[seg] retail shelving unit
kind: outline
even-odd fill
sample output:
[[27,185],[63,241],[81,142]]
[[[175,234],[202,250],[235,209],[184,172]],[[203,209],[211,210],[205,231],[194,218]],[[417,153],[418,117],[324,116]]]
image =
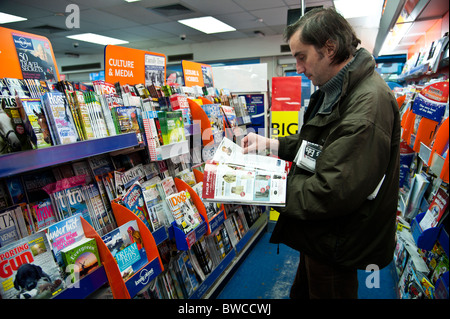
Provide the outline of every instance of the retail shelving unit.
[[[223,286],[236,270],[262,234],[268,223],[268,216],[264,212],[247,231],[242,238],[236,245],[212,271],[189,298],[192,299],[205,299],[215,297],[220,291]],[[194,200],[194,202],[199,209],[203,219],[207,227],[205,235],[213,233],[227,218],[227,212],[222,203],[221,210],[210,220],[206,217],[206,212],[202,213],[205,208],[199,196],[185,183],[178,179],[174,179],[178,190],[188,190]],[[190,98],[188,100],[193,120],[201,124],[201,134],[203,147],[211,147],[214,143],[210,121],[200,105]],[[193,171],[197,182],[203,181],[203,173],[195,169]],[[204,97],[199,97],[203,104],[211,104],[212,102]]]
[[[448,80],[437,81],[433,80],[423,86],[423,80],[430,80],[445,73],[448,79],[448,56],[447,65],[439,66],[436,73],[431,73],[429,63],[417,66],[399,77],[400,81],[410,83],[418,83],[412,96],[413,100],[409,102],[402,96],[398,98],[399,107],[403,113],[402,124],[402,137],[405,149],[405,154],[409,153],[415,164],[404,171],[404,176],[408,175],[412,177],[410,189],[406,191],[407,198],[404,202],[404,196],[399,196],[399,209],[402,213],[406,211],[407,199],[416,195],[418,213],[407,216],[402,216],[407,221],[399,221],[400,232],[408,231],[404,229],[410,228],[411,240],[420,252],[422,258],[438,261],[437,253],[430,253],[440,246],[448,258],[449,254],[449,238],[448,231],[441,222],[431,228],[428,222],[423,230],[421,223],[431,206],[424,195],[426,188],[414,193],[414,179],[420,174],[432,190],[427,196],[431,200],[431,195],[436,196],[439,188],[448,193],[449,174],[448,167],[448,155],[449,123],[448,113],[443,112],[448,108]],[[397,294],[402,298],[420,297],[419,289],[408,289],[415,286],[414,278],[428,277],[429,282],[436,279],[435,267],[427,264],[421,265],[414,263],[413,270],[407,270],[405,264],[407,259],[404,257],[413,254],[409,251],[405,256],[404,246],[398,245],[395,255],[398,280]],[[449,298],[449,273],[447,269],[444,273],[440,274],[432,289],[427,291],[428,283],[422,278],[423,298]],[[415,272],[422,272],[421,276],[416,275]],[[444,199],[439,203],[446,203]],[[421,270],[414,270],[417,266]],[[408,107],[406,111],[401,108]]]
[[[129,299],[134,297],[154,279],[165,270],[157,246],[169,239],[174,239],[178,251],[189,250],[198,239],[214,232],[225,222],[227,215],[223,204],[218,214],[209,220],[202,200],[190,186],[180,179],[174,178],[178,191],[185,190],[189,192],[202,218],[203,222],[191,232],[186,234],[174,224],[167,227],[163,226],[152,232],[145,225],[133,212],[115,201],[111,202],[112,212],[118,227],[132,220],[137,222],[149,261],[128,280],[123,279],[115,260],[99,234],[86,220],[81,217],[81,221],[85,236],[89,238],[95,238],[100,257],[101,266],[75,283],[70,285],[54,297],[57,299],[82,299],[99,293],[109,285],[114,299]],[[139,142],[135,133],[127,133],[113,136],[48,147],[40,149],[12,153],[0,156],[0,178],[7,178],[27,174],[47,168],[51,168],[104,154],[114,156],[143,150],[147,147]],[[228,253],[220,263],[205,279],[197,290],[189,297],[193,299],[200,298],[207,298],[217,293],[218,289],[238,266],[259,237],[267,224],[267,216],[264,212],[260,217],[246,232],[241,240]],[[184,127],[188,139],[194,137],[191,146],[189,140],[162,146],[158,151],[158,160],[163,160],[189,153],[191,147],[207,147],[214,143],[211,127],[208,117],[199,104],[188,98],[191,113],[195,124]],[[197,181],[203,180],[203,174],[197,170],[193,170]],[[211,103],[207,98],[199,97],[203,104]]]
[[0,178],[11,176],[34,170],[66,163],[106,153],[123,150],[123,149],[139,147],[135,132],[119,135],[67,144],[53,146],[47,148],[11,153],[0,156]]

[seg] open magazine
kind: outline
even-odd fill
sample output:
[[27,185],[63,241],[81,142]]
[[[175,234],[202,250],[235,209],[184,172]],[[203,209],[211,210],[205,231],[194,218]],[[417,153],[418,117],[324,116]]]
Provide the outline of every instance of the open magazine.
[[202,198],[207,201],[226,203],[235,203],[253,205],[258,204],[262,205],[281,206],[285,206],[286,190],[286,162],[278,158],[253,154],[244,154],[242,148],[234,143],[229,139],[224,137],[212,159],[206,162],[204,173]]

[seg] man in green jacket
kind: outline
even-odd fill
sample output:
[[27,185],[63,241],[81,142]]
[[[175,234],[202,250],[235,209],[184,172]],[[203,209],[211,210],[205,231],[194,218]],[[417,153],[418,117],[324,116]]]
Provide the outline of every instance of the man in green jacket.
[[[300,251],[300,261],[296,277],[291,289],[291,298],[357,298],[358,285],[357,269],[381,269],[389,264],[392,259],[395,245],[396,216],[399,180],[399,159],[400,123],[397,103],[388,86],[375,70],[375,62],[370,53],[364,49],[357,49],[360,41],[347,21],[333,9],[316,9],[308,12],[295,23],[286,28],[285,37],[296,60],[297,72],[303,73],[319,88],[312,96],[304,117],[304,124],[298,134],[273,140],[251,133],[241,141],[245,153],[269,149],[281,158],[293,162],[288,176],[286,202],[286,207],[274,207],[280,215],[271,237],[271,243],[282,243]],[[315,163],[307,168],[301,165],[305,156]]]

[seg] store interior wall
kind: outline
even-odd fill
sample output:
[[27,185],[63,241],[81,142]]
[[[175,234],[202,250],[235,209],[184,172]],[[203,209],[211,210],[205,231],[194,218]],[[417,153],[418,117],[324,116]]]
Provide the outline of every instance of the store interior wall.
[[[267,36],[263,38],[231,40],[219,41],[206,43],[175,45],[174,46],[160,47],[156,49],[148,48],[149,51],[165,54],[166,56],[186,54],[193,54],[194,62],[206,63],[213,61],[231,61],[253,59],[260,59],[260,63],[267,63],[268,69],[269,88],[271,87],[270,78],[278,76],[283,76],[283,67],[277,64],[280,57],[290,57],[290,53],[281,53],[280,46],[286,44],[280,36]],[[66,75],[66,80],[73,81],[89,81],[89,73],[96,72],[104,70],[104,57],[103,50],[99,45],[99,54],[93,55],[82,55],[78,57],[56,57],[59,72]],[[97,69],[85,70],[81,72],[77,71],[71,72],[62,72],[60,67],[91,63],[101,63],[101,68]],[[180,65],[181,61],[166,64],[168,69],[172,65]]]

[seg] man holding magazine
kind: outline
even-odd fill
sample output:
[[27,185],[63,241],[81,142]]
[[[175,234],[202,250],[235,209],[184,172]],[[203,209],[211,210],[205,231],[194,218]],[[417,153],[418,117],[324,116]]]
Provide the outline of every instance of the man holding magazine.
[[375,70],[375,62],[370,53],[362,48],[357,50],[360,41],[347,21],[333,9],[314,9],[285,29],[285,37],[296,60],[298,74],[304,73],[319,89],[312,96],[304,118],[304,124],[298,134],[273,140],[251,133],[242,139],[241,144],[245,153],[261,152],[267,149],[284,160],[293,162],[287,180],[286,206],[274,208],[281,214],[271,237],[271,243],[282,243],[300,251],[300,262],[290,294],[291,298],[357,298],[358,286],[357,269],[381,269],[391,262],[395,246],[395,238],[399,169],[400,122],[397,103],[388,86]]

